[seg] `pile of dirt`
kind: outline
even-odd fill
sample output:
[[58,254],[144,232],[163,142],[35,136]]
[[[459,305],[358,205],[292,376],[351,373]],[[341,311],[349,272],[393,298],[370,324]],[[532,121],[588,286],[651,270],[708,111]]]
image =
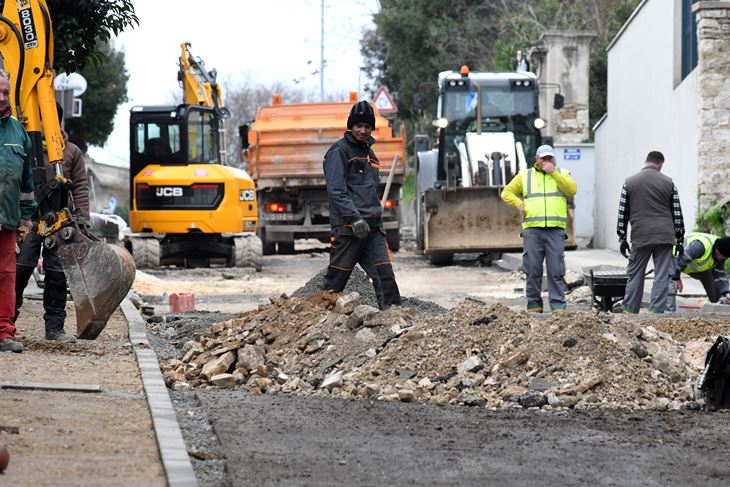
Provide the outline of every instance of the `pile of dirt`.
[[664,318],[645,321],[614,315],[585,312],[555,314],[542,319],[498,305],[489,305],[470,299],[446,313],[428,314],[415,307],[401,307],[382,312],[367,304],[370,282],[354,273],[351,283],[365,295],[316,292],[296,297],[282,296],[236,318],[217,323],[203,333],[184,343],[177,358],[162,363],[167,385],[176,390],[198,387],[244,387],[256,393],[279,392],[407,401],[419,400],[443,404],[460,404],[498,408],[527,407],[593,409],[690,409],[700,407],[693,397],[692,385],[702,367],[702,355],[717,335],[729,326],[720,321],[679,318]]

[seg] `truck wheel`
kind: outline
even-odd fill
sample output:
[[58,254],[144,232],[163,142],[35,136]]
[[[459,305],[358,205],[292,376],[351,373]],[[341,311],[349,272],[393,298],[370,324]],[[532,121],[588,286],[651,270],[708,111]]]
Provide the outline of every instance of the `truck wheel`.
[[293,241],[291,242],[278,242],[277,246],[278,254],[283,255],[290,255],[295,253],[295,245]]
[[250,236],[235,237],[234,240],[235,267],[244,267],[249,266],[254,267],[257,272],[262,271],[262,246],[261,239],[255,235],[248,235]]
[[429,255],[429,260],[432,265],[439,266],[445,266],[453,264],[453,254],[449,253],[437,253]]
[[259,237],[261,242],[262,248],[262,255],[274,255],[276,252],[276,243],[267,241],[266,234],[264,229],[260,229],[258,237]]
[[157,268],[160,264],[160,248],[159,241],[155,238],[149,237],[151,238],[130,238],[132,253],[136,268],[140,269]]
[[388,247],[391,252],[397,252],[400,247],[400,236],[399,229],[392,230],[386,230],[386,236]]

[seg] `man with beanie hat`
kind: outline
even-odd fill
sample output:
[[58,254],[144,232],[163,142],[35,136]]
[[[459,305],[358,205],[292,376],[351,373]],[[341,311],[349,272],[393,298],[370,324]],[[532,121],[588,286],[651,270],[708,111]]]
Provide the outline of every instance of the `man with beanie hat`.
[[720,238],[714,235],[703,233],[690,233],[685,236],[683,244],[683,252],[676,258],[676,269],[670,282],[666,308],[667,311],[676,311],[676,293],[683,291],[683,284],[681,278],[682,271],[701,282],[711,303],[720,301],[724,304],[730,304],[730,284],[724,268],[725,262],[730,255],[730,237]]
[[400,305],[401,300],[393,271],[382,218],[382,209],[378,195],[380,181],[378,160],[371,147],[376,141],[370,136],[375,126],[375,115],[372,106],[366,101],[358,101],[351,109],[347,122],[347,132],[326,153],[323,164],[328,195],[331,230],[330,262],[325,278],[325,289],[342,292],[354,267],[358,263],[372,280],[380,309],[386,309],[393,305]]

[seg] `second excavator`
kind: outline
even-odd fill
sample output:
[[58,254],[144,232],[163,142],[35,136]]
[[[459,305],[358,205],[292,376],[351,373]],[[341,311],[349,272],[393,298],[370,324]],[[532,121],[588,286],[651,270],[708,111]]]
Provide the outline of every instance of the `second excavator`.
[[162,265],[177,265],[189,267],[204,267],[214,264],[242,267],[249,265],[261,271],[262,242],[255,234],[258,220],[255,184],[245,171],[225,165],[224,121],[231,115],[224,105],[215,70],[208,71],[201,59],[192,57],[189,43],[182,43],[178,79],[182,84],[184,99],[182,104],[175,106],[135,106],[130,111],[130,226],[134,233],[127,240],[127,246],[131,250],[138,268],[153,268]]

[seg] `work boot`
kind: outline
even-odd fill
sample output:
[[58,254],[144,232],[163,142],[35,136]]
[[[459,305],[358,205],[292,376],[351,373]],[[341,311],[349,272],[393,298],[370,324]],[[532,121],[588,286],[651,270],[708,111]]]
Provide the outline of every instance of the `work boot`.
[[77,338],[73,335],[67,334],[62,330],[51,330],[46,332],[45,336],[46,340],[57,341],[64,343],[77,343]]
[[1,340],[0,341],[0,352],[6,352],[23,353],[23,346],[21,343],[10,338],[6,338]]

